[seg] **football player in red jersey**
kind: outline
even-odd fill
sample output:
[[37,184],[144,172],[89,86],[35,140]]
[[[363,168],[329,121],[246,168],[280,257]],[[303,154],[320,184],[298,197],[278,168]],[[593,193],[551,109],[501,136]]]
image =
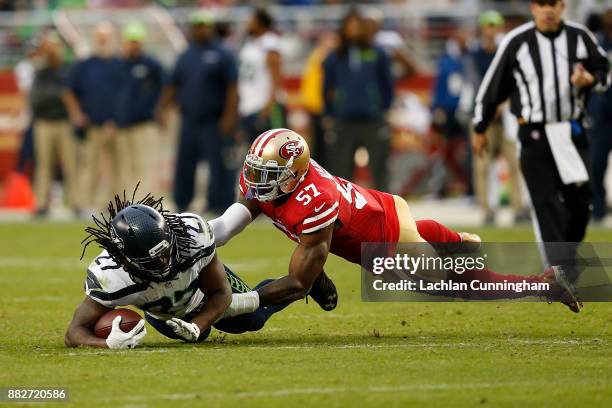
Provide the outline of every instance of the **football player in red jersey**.
[[[464,243],[479,246],[480,238],[473,235],[456,233],[434,221],[415,221],[405,200],[397,196],[365,188],[330,174],[310,157],[308,145],[300,135],[288,129],[272,129],[260,135],[253,143],[246,157],[239,184],[240,194],[238,202],[229,207],[222,216],[209,222],[213,230],[218,246],[222,245],[245,228],[261,212],[271,219],[273,224],[298,244],[291,257],[288,274],[258,290],[240,295],[246,299],[244,303],[254,306],[279,304],[297,300],[309,295],[325,310],[333,310],[337,302],[335,286],[322,270],[330,252],[358,265],[361,260],[361,242],[409,243]],[[460,277],[468,282],[475,279],[485,282],[517,281],[550,282],[570,308],[577,312],[581,306],[564,277],[561,269],[552,270],[542,275],[530,277],[498,274],[488,269],[465,271]],[[493,295],[502,298],[519,296],[513,292]]]

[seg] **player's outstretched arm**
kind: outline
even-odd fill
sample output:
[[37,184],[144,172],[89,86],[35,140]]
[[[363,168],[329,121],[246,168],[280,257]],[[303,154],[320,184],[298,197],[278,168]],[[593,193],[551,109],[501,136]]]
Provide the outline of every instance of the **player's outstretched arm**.
[[234,203],[225,211],[223,215],[208,222],[212,230],[215,237],[215,243],[217,247],[223,246],[236,235],[246,228],[259,213],[259,209],[253,201],[240,198],[239,202]]
[[232,293],[224,267],[216,254],[213,259],[203,270],[199,276],[200,289],[207,294],[207,301],[202,311],[191,320],[195,323],[203,330],[208,329],[223,313],[231,303]]
[[93,328],[101,316],[112,309],[106,307],[86,296],[84,300],[77,306],[72,319],[66,332],[64,340],[67,347],[87,346],[92,347],[108,348],[106,340],[95,336],[93,332]]
[[289,266],[289,273],[288,275],[258,289],[260,306],[269,306],[292,302],[304,298],[312,286],[317,277],[322,271],[329,252],[334,227],[334,223],[311,234],[302,234],[300,237],[300,243],[294,251]]
[[232,300],[232,291],[223,266],[216,254],[211,261],[199,274],[199,286],[201,291],[207,295],[207,299],[204,308],[189,322],[175,318],[166,321],[167,325],[178,335],[188,342],[196,342],[202,332],[210,328],[213,323],[219,319],[229,306]]

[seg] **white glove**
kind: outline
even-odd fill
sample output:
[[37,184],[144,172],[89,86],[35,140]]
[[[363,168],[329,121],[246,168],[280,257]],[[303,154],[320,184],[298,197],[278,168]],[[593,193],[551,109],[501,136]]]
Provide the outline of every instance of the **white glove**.
[[112,322],[112,328],[111,332],[106,340],[106,343],[110,349],[118,349],[133,348],[137,346],[147,333],[145,326],[144,328],[145,322],[142,318],[133,329],[127,333],[122,331],[119,326],[122,318],[121,316],[116,316]]
[[166,320],[166,324],[181,338],[188,342],[196,342],[200,335],[200,330],[198,326],[194,323],[185,321],[177,318],[173,318],[169,320]]

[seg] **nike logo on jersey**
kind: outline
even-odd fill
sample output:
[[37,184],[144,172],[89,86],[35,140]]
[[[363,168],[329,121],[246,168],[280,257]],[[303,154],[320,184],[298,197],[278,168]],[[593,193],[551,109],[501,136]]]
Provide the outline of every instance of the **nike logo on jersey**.
[[314,210],[317,214],[324,206],[325,208],[325,204],[320,205],[322,206],[317,207],[316,206]]

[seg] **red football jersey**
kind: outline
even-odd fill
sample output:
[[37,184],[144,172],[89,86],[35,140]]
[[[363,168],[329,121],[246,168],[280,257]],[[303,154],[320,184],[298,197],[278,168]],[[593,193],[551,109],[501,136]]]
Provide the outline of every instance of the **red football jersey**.
[[[299,236],[317,231],[335,222],[338,225],[333,234],[330,251],[335,254],[351,262],[360,263],[362,242],[397,242],[399,235],[399,226],[393,196],[389,194],[364,188],[341,178],[333,176],[313,160],[310,160],[310,167],[304,179],[289,196],[270,202],[256,201],[262,212],[272,220],[273,224],[294,241],[299,242]],[[247,199],[247,191],[243,174],[240,178],[240,192]]]

